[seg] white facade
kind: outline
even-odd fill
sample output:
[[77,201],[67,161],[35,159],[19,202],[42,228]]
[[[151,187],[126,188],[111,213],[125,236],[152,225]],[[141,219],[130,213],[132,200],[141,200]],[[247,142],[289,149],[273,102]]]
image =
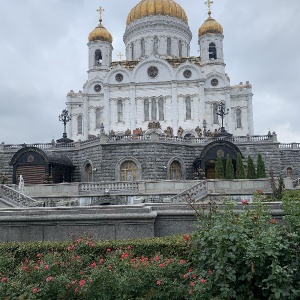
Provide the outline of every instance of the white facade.
[[[252,87],[249,83],[231,86],[229,77],[225,72],[225,67],[223,51],[223,34],[219,33],[211,34],[205,34],[199,37],[200,57],[190,56],[189,52],[192,35],[187,23],[176,17],[164,15],[154,15],[143,17],[134,21],[128,25],[125,31],[124,38],[127,60],[112,62],[112,46],[110,42],[101,40],[89,42],[89,62],[88,79],[79,93],[69,92],[67,96],[67,108],[72,118],[69,124],[69,133],[68,137],[74,140],[85,140],[92,136],[99,136],[102,123],[106,134],[113,133],[117,134],[132,133],[136,129],[148,130],[149,122],[160,122],[161,132],[166,132],[169,126],[172,130],[174,136],[190,134],[198,137],[200,132],[194,129],[201,127],[203,133],[203,120],[207,122],[207,130],[213,132],[221,127],[221,119],[216,113],[219,103],[223,102],[228,110],[224,123],[226,130],[236,136],[253,135]],[[177,131],[182,127],[183,133]]]

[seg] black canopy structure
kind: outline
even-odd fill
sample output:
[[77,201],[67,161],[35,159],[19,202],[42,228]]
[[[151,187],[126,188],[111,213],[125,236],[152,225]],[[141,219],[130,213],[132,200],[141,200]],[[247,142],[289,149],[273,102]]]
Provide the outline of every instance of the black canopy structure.
[[32,147],[25,147],[15,153],[11,160],[10,165],[14,166],[13,167],[13,183],[18,183],[21,174],[23,177],[25,184],[59,183],[66,182],[71,182],[74,168],[73,164],[71,160],[66,154],[59,152],[47,150],[42,150],[38,148]]

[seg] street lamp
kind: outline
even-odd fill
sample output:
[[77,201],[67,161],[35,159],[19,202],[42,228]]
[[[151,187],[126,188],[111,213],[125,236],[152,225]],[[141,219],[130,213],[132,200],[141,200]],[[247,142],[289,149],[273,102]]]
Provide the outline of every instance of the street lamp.
[[215,113],[220,116],[222,121],[222,125],[221,130],[222,133],[226,132],[224,125],[224,120],[225,116],[229,114],[229,110],[228,107],[226,111],[225,107],[225,103],[221,102],[219,105],[218,110],[219,111]]
[[66,127],[67,123],[71,120],[71,115],[70,117],[67,109],[64,109],[60,115],[59,116],[59,121],[63,123],[64,125],[64,129],[63,138],[65,139],[67,138]]

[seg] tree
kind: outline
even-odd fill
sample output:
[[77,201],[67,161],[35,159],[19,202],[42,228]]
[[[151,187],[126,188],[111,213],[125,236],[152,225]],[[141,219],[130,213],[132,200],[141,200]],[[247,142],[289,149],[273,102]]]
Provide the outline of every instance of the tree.
[[216,179],[224,179],[224,170],[223,161],[221,157],[218,157],[216,161],[215,167],[216,175]]
[[232,160],[228,153],[227,155],[226,164],[225,178],[228,179],[234,179],[234,170]]
[[259,152],[257,162],[257,178],[266,178],[265,166],[264,162],[262,158],[262,156]]
[[248,163],[247,161],[248,166],[247,175],[247,179],[256,179],[256,173],[255,166],[252,159],[250,155],[248,157]]
[[243,163],[241,154],[239,153],[237,154],[237,158],[236,175],[236,179],[245,179],[245,171]]

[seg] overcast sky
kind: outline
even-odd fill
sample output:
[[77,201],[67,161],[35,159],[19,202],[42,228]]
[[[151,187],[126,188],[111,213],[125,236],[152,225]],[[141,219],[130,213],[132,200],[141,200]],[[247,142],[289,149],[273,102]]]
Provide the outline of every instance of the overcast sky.
[[[18,143],[41,143],[60,138],[63,132],[63,126],[58,120],[58,116],[65,107],[66,95],[69,90],[79,91],[87,79],[88,49],[86,44],[88,35],[98,24],[98,16],[96,9],[100,6],[104,7],[103,25],[109,30],[113,37],[113,59],[118,60],[117,53],[125,53],[123,39],[127,15],[139,0],[0,0],[0,99],[1,103],[0,116],[0,141],[7,144]],[[224,28],[224,52],[227,72],[230,76],[232,85],[249,80],[253,87],[254,124],[255,135],[267,134],[268,130],[276,131],[280,142],[300,142],[300,8],[300,0],[214,0],[212,15]],[[191,56],[198,56],[197,30],[207,17],[207,8],[204,4],[205,0],[176,0],[185,10],[189,18],[189,25],[193,34],[191,45]]]

